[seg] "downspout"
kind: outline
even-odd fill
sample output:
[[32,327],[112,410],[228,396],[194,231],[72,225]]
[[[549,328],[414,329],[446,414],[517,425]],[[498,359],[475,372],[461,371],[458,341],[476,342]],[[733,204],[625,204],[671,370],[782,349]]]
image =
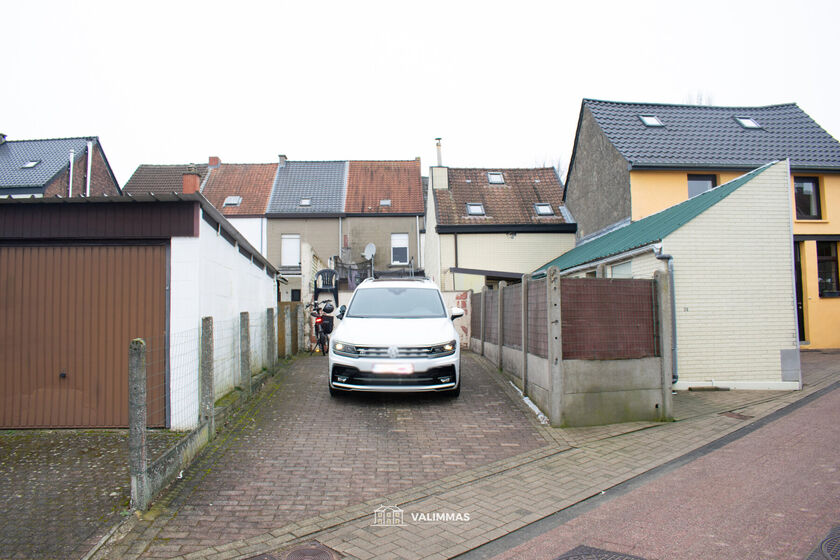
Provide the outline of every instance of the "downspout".
[[69,157],[69,169],[68,192],[68,198],[72,198],[73,176],[75,155],[75,150],[70,148]]
[[340,261],[342,257],[342,251],[343,241],[342,230],[342,226],[341,215],[338,218],[338,251],[337,249],[338,260]]
[[416,230],[417,252],[417,257],[416,261],[418,266],[419,269],[422,263],[421,260],[421,250],[420,235],[420,231],[419,214],[416,218]]
[[87,160],[86,177],[86,181],[85,196],[90,197],[91,176],[92,156],[93,142],[88,140],[87,145]]
[[672,384],[674,384],[679,380],[678,371],[678,354],[677,331],[675,290],[673,256],[669,254],[662,254],[661,247],[653,253],[657,259],[666,261],[669,274],[669,285],[671,304],[672,338]]

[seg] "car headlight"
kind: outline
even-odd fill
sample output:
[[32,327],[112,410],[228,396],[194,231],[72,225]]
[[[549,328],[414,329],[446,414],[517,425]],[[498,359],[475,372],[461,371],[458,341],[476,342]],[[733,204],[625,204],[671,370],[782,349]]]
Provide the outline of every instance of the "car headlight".
[[433,346],[430,350],[430,357],[441,357],[450,355],[454,354],[457,347],[457,342],[455,339],[444,344]]
[[336,354],[344,356],[353,357],[358,357],[358,352],[355,346],[339,341],[333,341],[333,350]]

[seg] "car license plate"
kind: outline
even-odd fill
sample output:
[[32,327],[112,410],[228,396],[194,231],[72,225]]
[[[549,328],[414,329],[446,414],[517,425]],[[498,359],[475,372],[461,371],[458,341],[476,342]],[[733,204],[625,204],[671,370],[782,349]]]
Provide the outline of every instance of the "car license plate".
[[374,364],[373,368],[373,372],[379,374],[410,374],[414,373],[413,364]]

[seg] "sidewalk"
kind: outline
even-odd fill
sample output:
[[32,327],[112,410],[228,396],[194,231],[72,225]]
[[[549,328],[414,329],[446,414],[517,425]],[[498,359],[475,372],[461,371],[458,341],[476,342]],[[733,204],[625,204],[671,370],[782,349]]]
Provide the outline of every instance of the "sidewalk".
[[[264,554],[263,558],[282,558],[284,549],[299,543],[320,543],[350,558],[451,558],[588,498],[721,437],[840,380],[840,353],[803,352],[804,391],[787,393],[742,391],[681,393],[675,396],[676,422],[660,424],[638,423],[592,428],[556,429],[540,425],[515,391],[482,357],[468,356],[519,408],[545,443],[531,446],[528,450],[470,469],[458,469],[437,479],[417,478],[418,484],[267,530],[263,533],[190,552],[184,558],[249,558]],[[169,557],[178,557],[180,547],[175,537],[167,541],[169,548],[162,547],[157,535],[180,511],[178,490],[162,498],[146,520],[131,519],[97,554],[96,558],[135,558],[148,556],[149,549]],[[384,505],[399,507],[403,513],[403,526],[374,526],[374,510]],[[240,419],[240,427],[219,440],[254,437],[245,429],[265,397],[259,397]],[[217,441],[203,460],[222,461],[227,448]],[[435,522],[434,514],[450,514],[449,522]]]

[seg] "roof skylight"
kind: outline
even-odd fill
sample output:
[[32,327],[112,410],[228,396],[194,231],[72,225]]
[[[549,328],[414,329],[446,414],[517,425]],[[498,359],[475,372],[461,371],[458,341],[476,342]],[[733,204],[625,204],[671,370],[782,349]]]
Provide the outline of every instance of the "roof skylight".
[[311,198],[301,198],[300,201],[299,206],[303,207],[307,207],[311,206],[312,202]]
[[39,164],[41,160],[29,160],[21,166],[21,169],[33,168]]
[[749,129],[758,129],[762,128],[760,124],[752,118],[747,116],[734,116],[735,120],[744,128]]
[[223,205],[224,207],[235,206],[239,206],[242,201],[242,197],[240,196],[232,195],[225,198]]
[[550,204],[546,203],[535,203],[535,208],[537,216],[554,216],[554,211]]
[[487,172],[489,184],[505,184],[503,173],[501,172]]
[[481,216],[485,215],[484,207],[482,203],[466,203],[468,216]]
[[380,206],[390,207],[391,205],[391,200],[389,199],[383,199],[381,200],[380,201]]
[[650,127],[663,127],[664,125],[657,116],[653,115],[639,115],[640,120],[644,123],[645,126]]

